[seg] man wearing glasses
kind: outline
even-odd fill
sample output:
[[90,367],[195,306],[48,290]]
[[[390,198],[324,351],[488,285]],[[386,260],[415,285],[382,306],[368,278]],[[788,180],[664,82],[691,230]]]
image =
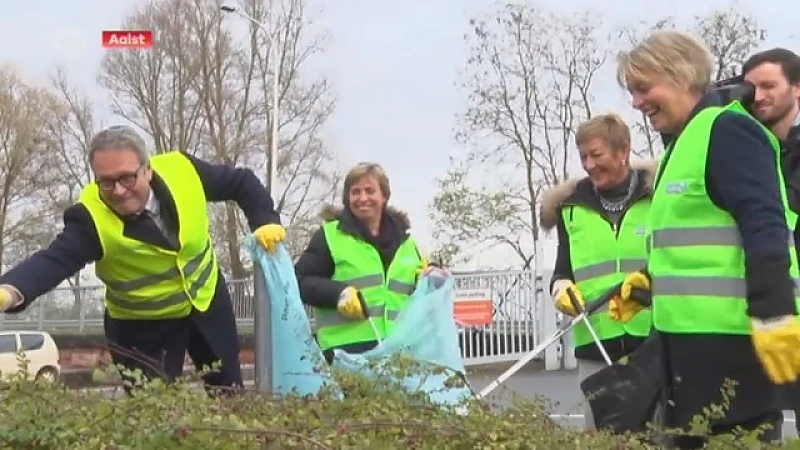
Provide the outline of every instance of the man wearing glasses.
[[130,370],[140,369],[146,378],[163,377],[169,382],[181,375],[186,352],[199,369],[214,368],[204,379],[206,387],[242,387],[238,335],[229,291],[217,261],[209,231],[207,202],[235,201],[244,213],[257,240],[267,251],[272,251],[286,235],[269,193],[250,169],[211,164],[182,152],[172,152],[150,157],[141,137],[131,127],[115,126],[96,134],[90,143],[88,157],[95,180],[84,188],[77,203],[64,211],[64,228],[48,248],[37,252],[0,277],[0,312],[14,313],[24,310],[35,300],[92,262],[97,275],[105,285],[105,332],[114,362]]

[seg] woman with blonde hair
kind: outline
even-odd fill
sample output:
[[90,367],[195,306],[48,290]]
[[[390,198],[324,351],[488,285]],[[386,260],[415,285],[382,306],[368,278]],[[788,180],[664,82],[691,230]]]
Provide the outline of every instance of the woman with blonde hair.
[[[653,192],[648,221],[649,252],[646,270],[629,273],[621,291],[623,310],[634,311],[641,307],[630,296],[631,288],[651,288],[653,325],[662,340],[667,379],[666,426],[688,428],[694,417],[713,405],[724,405],[723,417],[711,417],[710,434],[730,433],[736,426],[748,431],[766,425],[769,430],[761,434],[762,441],[777,441],[781,439],[782,406],[776,385],[795,382],[800,368],[800,324],[797,317],[794,280],[798,278],[797,263],[790,238],[796,221],[786,204],[786,194],[779,167],[779,150],[775,138],[736,101],[725,106],[717,93],[711,90],[712,59],[708,49],[699,39],[677,31],[658,31],[618,58],[618,83],[631,93],[633,107],[646,115],[654,128],[665,136],[665,152],[661,160]],[[734,390],[727,406],[723,400],[727,385]],[[701,442],[680,444],[685,448],[700,448]]]
[[350,170],[344,181],[343,208],[326,207],[323,211],[324,225],[314,233],[307,248],[295,265],[300,293],[304,303],[313,307],[317,331],[317,340],[328,362],[332,362],[333,350],[338,348],[350,353],[361,353],[373,348],[386,336],[399,312],[404,308],[415,288],[418,274],[426,269],[426,263],[409,231],[410,223],[407,214],[388,206],[391,192],[388,176],[380,165],[372,163],[359,163]]

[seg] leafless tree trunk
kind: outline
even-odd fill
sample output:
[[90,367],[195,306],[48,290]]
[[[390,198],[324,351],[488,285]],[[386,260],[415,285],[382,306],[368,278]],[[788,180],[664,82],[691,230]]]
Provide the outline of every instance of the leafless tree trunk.
[[48,221],[45,198],[42,194],[54,182],[56,165],[48,147],[53,142],[47,133],[45,125],[60,106],[53,95],[46,90],[25,83],[11,67],[0,66],[0,268],[16,263],[31,251],[39,249],[52,227]]
[[[59,223],[64,210],[78,201],[81,190],[91,179],[91,169],[88,158],[89,143],[98,125],[95,118],[94,106],[88,97],[78,92],[68,79],[68,74],[60,67],[51,79],[54,94],[59,101],[60,107],[46,124],[46,130],[52,141],[49,150],[54,158],[57,168],[50,184],[44,189],[49,205],[47,210],[51,223]],[[72,308],[71,317],[77,317],[83,306],[83,293],[80,287],[82,283],[82,273],[80,271],[67,280],[73,288],[74,302]],[[51,228],[48,240],[52,240],[60,229]]]
[[[319,209],[323,200],[334,186],[337,174],[330,151],[320,140],[319,131],[334,109],[326,79],[310,80],[301,75],[308,60],[321,52],[320,41],[311,35],[301,0],[275,1],[275,9],[271,12],[263,0],[249,0],[243,11],[268,24],[268,29],[261,29],[235,16],[222,16],[216,0],[164,0],[152,2],[128,19],[126,26],[160,30],[154,50],[110,53],[103,60],[101,83],[112,95],[117,113],[135,123],[152,137],[158,150],[182,149],[216,162],[247,167],[264,178],[272,123],[271,99],[274,61],[269,59],[271,45],[279,45],[279,148],[277,162],[278,184],[271,194],[291,233]],[[234,278],[246,277],[249,272],[240,253],[241,239],[247,229],[235,203],[210,208],[222,266]],[[247,34],[243,40],[232,29],[247,29]],[[274,30],[277,41],[268,37]]]
[[[481,249],[500,244],[511,248],[519,257],[524,268],[531,265],[539,238],[537,204],[543,189],[567,178],[575,131],[579,123],[591,116],[592,89],[596,74],[610,56],[601,46],[600,23],[589,13],[565,18],[535,7],[509,4],[483,18],[471,20],[472,31],[466,38],[471,48],[462,85],[468,96],[469,106],[461,117],[457,132],[457,140],[472,147],[464,158],[455,159],[446,177],[440,181],[440,191],[432,204],[432,217],[435,222],[435,237],[442,245],[438,258],[451,261],[473,244]],[[481,172],[482,183],[469,176]],[[486,173],[497,174],[486,178]]]

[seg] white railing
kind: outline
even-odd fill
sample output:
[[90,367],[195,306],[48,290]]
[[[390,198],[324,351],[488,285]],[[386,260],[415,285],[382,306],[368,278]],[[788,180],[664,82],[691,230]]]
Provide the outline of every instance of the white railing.
[[[494,307],[494,316],[490,324],[477,326],[460,326],[459,333],[462,355],[467,365],[493,364],[516,361],[555,330],[556,315],[545,295],[547,288],[536,277],[532,271],[491,272],[461,273],[455,275],[457,290],[484,290],[490,294]],[[36,301],[23,313],[11,315],[0,315],[0,329],[31,330],[45,330],[55,334],[101,334],[103,325],[103,287],[98,285],[74,287],[58,287]],[[252,279],[228,281],[229,287],[240,333],[252,334],[254,326],[254,302],[255,294]],[[560,348],[553,346],[543,356],[548,370],[561,368]],[[313,324],[313,313],[309,315]]]

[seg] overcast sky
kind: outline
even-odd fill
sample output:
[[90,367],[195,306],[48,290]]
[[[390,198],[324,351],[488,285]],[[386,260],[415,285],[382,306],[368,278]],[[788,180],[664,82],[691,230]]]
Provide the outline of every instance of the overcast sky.
[[[446,172],[449,155],[462,151],[451,138],[455,115],[464,107],[464,96],[455,86],[456,76],[466,57],[463,35],[469,30],[468,18],[493,6],[491,1],[469,0],[412,0],[403,2],[383,0],[309,0],[309,11],[318,23],[331,33],[327,51],[318,62],[334,86],[338,107],[326,130],[326,135],[346,167],[360,160],[378,161],[389,171],[393,190],[392,204],[411,213],[415,233],[426,248],[432,248],[427,208],[434,193],[434,179]],[[146,0],[39,0],[15,1],[5,0],[0,18],[0,62],[13,62],[30,80],[43,81],[57,63],[67,67],[73,80],[103,103],[103,93],[96,88],[96,75],[103,50],[100,44],[101,30],[119,27],[126,13]],[[612,25],[655,19],[672,14],[683,22],[731,3],[717,0],[675,0],[671,2],[647,2],[644,8],[629,0],[610,0],[595,2],[586,0],[552,1],[538,3],[560,11],[576,10],[593,6]],[[796,9],[790,10],[789,2],[776,0],[756,1],[739,1],[740,7],[754,12],[770,32],[765,47],[781,45],[797,50],[800,40],[793,33],[797,18]],[[630,113],[624,94],[606,78],[600,93],[598,108]],[[485,268],[499,262],[500,255],[496,253],[477,262]],[[106,123],[114,123],[115,117],[105,116]]]

